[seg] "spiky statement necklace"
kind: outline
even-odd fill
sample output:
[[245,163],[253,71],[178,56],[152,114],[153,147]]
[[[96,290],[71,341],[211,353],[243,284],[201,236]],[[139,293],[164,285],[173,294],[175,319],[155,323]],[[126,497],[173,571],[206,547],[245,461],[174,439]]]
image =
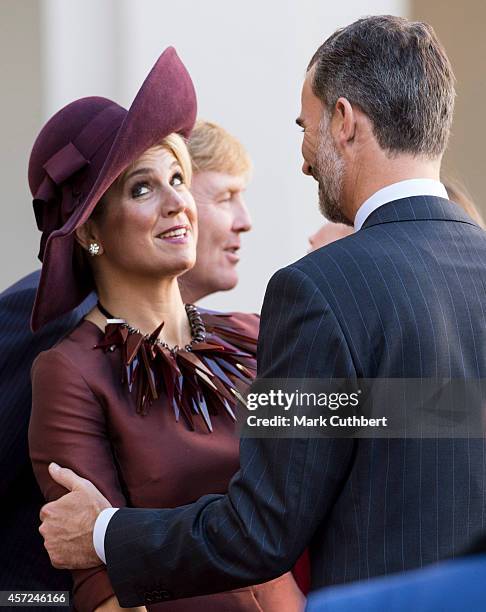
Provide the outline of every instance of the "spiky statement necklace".
[[185,305],[191,328],[192,341],[184,347],[171,347],[159,338],[163,322],[149,335],[129,325],[124,319],[114,317],[98,301],[98,308],[107,320],[104,339],[93,348],[112,352],[119,350],[121,354],[121,381],[135,397],[137,414],[146,415],[149,407],[160,397],[164,397],[168,405],[172,407],[176,420],[180,420],[181,413],[189,428],[195,430],[195,419],[202,419],[209,432],[213,431],[212,417],[222,412],[236,421],[235,409],[237,401],[244,402],[240,392],[253,381],[256,369],[255,353],[256,349],[256,338],[249,336],[243,327],[231,323],[231,315],[205,313],[203,317],[194,305]]

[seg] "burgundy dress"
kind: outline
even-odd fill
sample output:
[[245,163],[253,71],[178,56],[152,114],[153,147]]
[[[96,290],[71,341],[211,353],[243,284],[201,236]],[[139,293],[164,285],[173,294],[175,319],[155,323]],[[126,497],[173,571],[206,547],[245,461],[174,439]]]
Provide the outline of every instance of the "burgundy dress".
[[[226,493],[231,476],[239,469],[238,444],[232,412],[238,417],[238,406],[231,403],[230,383],[241,391],[254,374],[258,316],[234,313],[227,315],[202,312],[207,332],[206,343],[196,346],[189,362],[186,351],[180,352],[177,361],[167,357],[168,351],[151,367],[132,337],[121,336],[118,329],[104,332],[86,319],[54,347],[38,356],[32,368],[33,404],[29,433],[30,452],[36,477],[47,500],[52,501],[67,492],[50,478],[47,467],[52,460],[92,481],[114,507],[175,507],[189,503],[208,493]],[[291,612],[303,609],[303,596],[288,572],[273,581],[242,589],[148,606],[148,610],[214,612]],[[77,610],[90,612],[114,593],[104,565],[94,569],[74,571],[74,605]],[[211,364],[212,384],[194,365],[194,355],[199,355],[206,366]],[[200,402],[191,403],[197,376],[201,376],[206,398],[196,395]],[[182,393],[176,392],[183,380],[187,382]],[[132,367],[139,366],[134,380]]]

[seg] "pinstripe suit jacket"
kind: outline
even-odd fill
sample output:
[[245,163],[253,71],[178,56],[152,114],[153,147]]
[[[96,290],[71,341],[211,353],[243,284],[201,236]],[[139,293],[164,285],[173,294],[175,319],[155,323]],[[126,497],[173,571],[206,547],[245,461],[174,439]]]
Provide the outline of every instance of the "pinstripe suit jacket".
[[[109,522],[105,540],[108,570],[116,592],[123,606],[229,589],[269,579],[290,569],[306,546],[310,546],[313,589],[421,566],[456,553],[485,525],[485,446],[482,440],[243,439],[240,448],[240,468],[225,496],[206,496],[186,507],[160,510],[120,509]],[[259,376],[273,378],[300,377],[406,377],[486,377],[486,233],[455,205],[444,199],[426,196],[403,199],[384,205],[371,214],[361,231],[315,252],[276,273],[268,285],[262,312],[258,359]]]
[[0,294],[0,498],[2,502],[0,506],[0,590],[17,589],[43,590],[48,589],[69,590],[71,585],[70,573],[53,569],[39,533],[39,510],[44,501],[33,475],[28,450],[27,433],[31,407],[31,390],[30,373],[32,362],[39,353],[49,348],[77,323],[94,302],[91,297],[77,309],[34,334],[30,330],[30,317],[40,275],[37,271],[23,278]]

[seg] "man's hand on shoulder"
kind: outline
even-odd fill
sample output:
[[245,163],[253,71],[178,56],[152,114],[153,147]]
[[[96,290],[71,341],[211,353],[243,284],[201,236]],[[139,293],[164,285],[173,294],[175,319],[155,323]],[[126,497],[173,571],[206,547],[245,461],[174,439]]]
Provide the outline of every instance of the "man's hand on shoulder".
[[56,482],[70,491],[60,498],[43,506],[40,513],[41,525],[39,530],[44,539],[44,544],[54,567],[64,569],[84,569],[100,565],[100,561],[93,544],[93,532],[96,519],[101,511],[112,506],[108,501],[89,480],[80,477],[71,470],[52,463],[49,467],[49,473]]

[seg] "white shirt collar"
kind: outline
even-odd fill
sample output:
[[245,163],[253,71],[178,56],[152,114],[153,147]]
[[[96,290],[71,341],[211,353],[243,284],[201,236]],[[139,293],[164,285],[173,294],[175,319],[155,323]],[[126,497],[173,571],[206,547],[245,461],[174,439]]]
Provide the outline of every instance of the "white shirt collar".
[[404,198],[425,195],[435,196],[448,199],[447,191],[442,183],[433,179],[410,179],[398,182],[385,187],[376,192],[364,202],[358,210],[355,217],[354,228],[355,232],[360,230],[369,215],[384,204]]

